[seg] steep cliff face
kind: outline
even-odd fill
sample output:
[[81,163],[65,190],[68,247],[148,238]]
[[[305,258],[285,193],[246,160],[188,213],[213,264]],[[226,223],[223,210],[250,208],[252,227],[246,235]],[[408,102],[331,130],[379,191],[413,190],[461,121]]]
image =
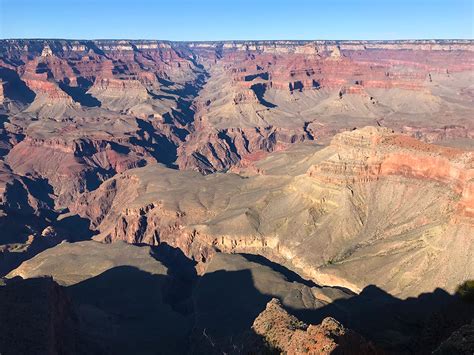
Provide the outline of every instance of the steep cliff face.
[[332,183],[338,185],[343,185],[374,181],[381,179],[386,176],[401,176],[412,179],[422,179],[434,181],[449,187],[460,197],[457,208],[460,215],[471,217],[473,207],[471,193],[472,189],[474,158],[472,152],[426,144],[410,137],[392,133],[391,131],[372,128],[358,131],[343,133],[335,136],[331,144],[336,154],[323,162],[312,166],[308,171],[308,175],[325,183]]

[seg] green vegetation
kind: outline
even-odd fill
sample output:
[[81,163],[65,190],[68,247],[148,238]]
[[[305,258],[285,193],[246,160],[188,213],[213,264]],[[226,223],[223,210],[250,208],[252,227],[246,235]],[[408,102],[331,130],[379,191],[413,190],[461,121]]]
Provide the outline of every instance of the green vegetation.
[[460,296],[464,301],[470,302],[474,302],[474,280],[468,280],[459,285],[456,291],[456,294]]

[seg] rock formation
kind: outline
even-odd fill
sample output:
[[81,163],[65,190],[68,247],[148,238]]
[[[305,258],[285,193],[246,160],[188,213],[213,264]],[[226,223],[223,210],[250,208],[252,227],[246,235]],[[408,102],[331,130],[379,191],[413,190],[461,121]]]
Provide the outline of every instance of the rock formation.
[[[162,247],[156,248],[132,246],[118,241],[110,245],[87,241],[75,243],[63,243],[32,258],[8,275],[7,285],[13,284],[24,285],[42,276],[50,277],[63,286],[71,298],[79,321],[75,323],[82,340],[80,350],[90,350],[98,348],[101,352],[126,353],[130,336],[140,334],[140,344],[134,344],[135,349],[147,352],[159,343],[164,353],[174,353],[188,346],[196,350],[208,345],[208,338],[202,336],[202,330],[210,339],[221,340],[214,350],[225,349],[229,334],[234,331],[235,339],[243,347],[252,346],[245,337],[238,338],[239,333],[250,333],[253,320],[264,308],[269,296],[259,296],[259,292],[281,297],[288,306],[302,308],[311,304],[312,310],[322,307],[333,299],[341,299],[353,296],[351,292],[334,288],[321,287],[316,285],[306,286],[302,279],[274,270],[264,264],[265,259],[250,261],[245,256],[217,254],[201,279],[194,280],[191,270],[186,268],[185,259],[179,259],[179,253]],[[223,328],[220,320],[230,314],[236,316],[239,311],[241,319]],[[231,292],[232,287],[240,289],[250,303],[238,304],[239,294]],[[191,282],[196,281],[199,285],[193,290],[184,280]],[[256,282],[255,288],[251,286],[251,274]],[[51,281],[60,292],[64,292],[55,282]],[[227,288],[225,292],[215,292],[221,288]],[[142,299],[146,290],[148,301]],[[303,300],[298,297],[300,292],[305,295]],[[140,317],[140,323],[133,321],[135,317]],[[37,339],[33,339],[31,343],[36,344]],[[8,304],[13,300],[4,300]]]
[[276,299],[272,299],[267,305],[265,310],[256,318],[253,324],[253,328],[257,334],[262,335],[271,348],[278,350],[285,354],[382,354],[382,353],[356,333],[343,327],[338,321],[332,318],[326,318],[318,325],[307,325],[285,311],[280,302]]

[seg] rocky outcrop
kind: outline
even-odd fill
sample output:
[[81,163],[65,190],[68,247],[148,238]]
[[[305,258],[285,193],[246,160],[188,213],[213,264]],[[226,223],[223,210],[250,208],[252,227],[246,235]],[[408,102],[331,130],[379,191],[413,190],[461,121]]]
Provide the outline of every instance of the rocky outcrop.
[[180,148],[177,161],[178,165],[181,169],[196,169],[205,173],[211,173],[217,171],[224,171],[258,155],[258,153],[266,153],[281,150],[297,142],[302,142],[312,138],[303,129],[299,130],[295,130],[273,127],[261,128],[229,128],[211,132],[205,129],[200,130],[190,136],[189,141]]
[[332,318],[326,318],[318,325],[307,325],[285,311],[280,301],[276,299],[272,299],[266,306],[265,310],[255,319],[252,328],[255,332],[263,337],[270,348],[285,354],[382,354],[383,352],[377,349],[358,334],[350,330],[345,328],[336,320]]
[[[249,352],[264,353],[268,350],[261,338],[261,333],[251,328],[260,312],[264,311],[266,305],[273,297],[281,299],[285,306],[307,314],[316,313],[321,310],[329,303],[337,299],[341,300],[350,298],[354,295],[347,290],[319,286],[306,281],[282,266],[272,263],[264,258],[253,255],[224,254],[219,253],[214,256],[197,282],[193,298],[195,309],[195,322],[191,345],[191,352],[216,354],[224,352],[231,353],[245,353]],[[222,323],[227,323],[229,327],[222,327]],[[226,322],[230,318],[233,322]]]
[[120,109],[125,110],[146,101],[149,97],[146,87],[138,80],[130,79],[125,80],[117,79],[113,78],[98,78],[88,91],[88,93],[99,99],[103,106],[118,110]]

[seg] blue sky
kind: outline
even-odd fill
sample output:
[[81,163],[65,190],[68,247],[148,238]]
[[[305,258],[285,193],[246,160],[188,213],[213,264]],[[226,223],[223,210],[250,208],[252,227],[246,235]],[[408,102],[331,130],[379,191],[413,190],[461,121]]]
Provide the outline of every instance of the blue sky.
[[0,0],[0,38],[64,38],[87,39],[113,38],[136,39],[198,40],[279,39],[399,39],[422,38],[473,38],[473,12],[474,0],[190,0]]

